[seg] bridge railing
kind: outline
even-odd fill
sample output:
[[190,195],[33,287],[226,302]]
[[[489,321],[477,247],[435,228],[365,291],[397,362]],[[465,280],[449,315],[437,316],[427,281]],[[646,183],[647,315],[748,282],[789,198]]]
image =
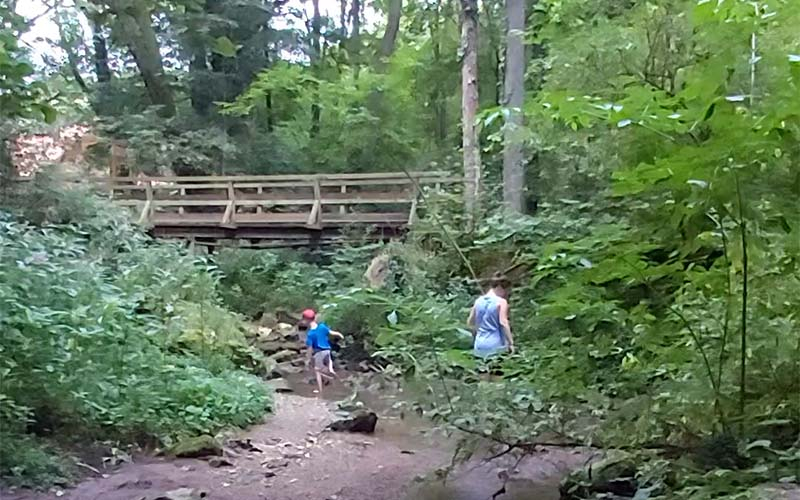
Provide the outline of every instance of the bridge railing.
[[416,215],[418,199],[417,186],[438,189],[450,184],[460,183],[461,179],[445,172],[432,172],[340,174],[234,176],[121,177],[108,178],[100,183],[118,205],[137,207],[139,224],[174,226],[207,226],[236,227],[240,225],[301,226],[320,229],[323,225],[374,224],[413,224]]

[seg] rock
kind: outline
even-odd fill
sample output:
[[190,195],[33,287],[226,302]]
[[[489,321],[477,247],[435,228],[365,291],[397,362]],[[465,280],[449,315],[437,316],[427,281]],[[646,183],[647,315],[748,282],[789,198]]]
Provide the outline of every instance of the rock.
[[273,313],[269,312],[264,312],[261,316],[259,320],[259,325],[265,326],[269,327],[275,325],[279,322],[277,315]]
[[385,254],[382,254],[374,257],[364,274],[364,278],[368,283],[370,288],[375,289],[381,289],[385,284],[389,273],[391,260],[389,255]]
[[276,378],[278,379],[273,379],[266,382],[266,386],[267,385],[272,388],[275,392],[282,393],[289,393],[294,392],[287,380],[283,378]]
[[160,496],[157,497],[153,500],[193,500],[206,498],[207,494],[203,491],[197,491],[191,488],[181,488],[179,489],[169,491]]
[[234,464],[225,459],[220,457],[213,457],[208,460],[209,467],[216,468],[233,466]]
[[271,355],[270,358],[277,363],[280,363],[288,361],[298,356],[298,352],[286,349],[281,351],[280,351]]
[[284,458],[290,460],[303,458],[303,453],[295,451],[288,450],[284,450],[282,454]]
[[295,342],[283,340],[272,340],[268,341],[260,341],[255,344],[255,347],[268,355],[275,354],[285,351],[288,351],[292,352],[292,357],[296,356],[296,353],[300,350],[302,346]]
[[152,486],[152,481],[145,479],[137,479],[133,481],[125,481],[116,486],[116,489],[124,489],[128,488],[135,489],[150,489]]
[[378,418],[374,412],[360,412],[350,419],[345,419],[333,422],[326,428],[336,432],[344,432],[363,433],[370,434],[374,433]]
[[267,471],[263,473],[266,478],[272,478],[276,476],[276,473],[272,471]]
[[561,500],[576,500],[586,498],[593,498],[599,494],[608,494],[626,497],[633,497],[640,486],[636,478],[637,468],[633,456],[627,453],[618,451],[609,451],[604,458],[575,471],[562,480],[559,488]]
[[289,463],[288,459],[277,458],[275,459],[271,459],[266,461],[261,464],[268,469],[275,469],[288,467]]
[[304,370],[305,360],[302,358],[298,358],[289,362],[280,363],[276,367],[275,372],[280,376],[290,375],[302,373]]
[[216,439],[208,435],[202,435],[197,437],[184,439],[178,442],[167,450],[167,454],[182,458],[200,458],[210,456],[222,456],[223,453],[222,446]]
[[261,453],[264,451],[253,444],[249,438],[244,440],[231,440],[229,444],[239,449],[249,452]]

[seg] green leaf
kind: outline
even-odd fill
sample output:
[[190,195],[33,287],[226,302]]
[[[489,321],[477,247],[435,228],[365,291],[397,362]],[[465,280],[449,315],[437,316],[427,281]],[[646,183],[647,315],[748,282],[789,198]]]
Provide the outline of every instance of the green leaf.
[[235,57],[237,52],[238,48],[228,37],[222,36],[215,39],[214,45],[211,50],[216,53],[225,57]]
[[770,440],[758,440],[750,443],[745,447],[746,451],[749,451],[756,448],[770,449],[771,445],[772,444]]

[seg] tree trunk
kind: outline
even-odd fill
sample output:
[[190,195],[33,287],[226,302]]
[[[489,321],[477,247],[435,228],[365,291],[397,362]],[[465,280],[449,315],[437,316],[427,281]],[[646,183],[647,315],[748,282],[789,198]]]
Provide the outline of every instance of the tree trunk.
[[524,195],[525,178],[522,143],[518,136],[519,130],[523,123],[523,115],[521,109],[524,103],[525,93],[525,52],[523,40],[525,27],[525,0],[506,0],[507,18],[507,43],[505,67],[505,94],[504,103],[508,110],[507,121],[504,128],[503,185],[504,201],[507,207],[514,212],[523,213],[524,209]]
[[97,19],[93,19],[92,23],[93,35],[92,37],[93,43],[94,54],[93,54],[96,77],[98,83],[107,83],[111,81],[111,71],[109,65],[109,60],[106,39],[103,33],[103,26]]
[[469,226],[474,228],[480,197],[481,161],[480,155],[479,132],[475,122],[479,104],[478,83],[478,9],[477,0],[461,0],[462,93],[462,141],[465,182],[465,191],[464,195],[466,215]]
[[492,69],[494,80],[495,97],[494,100],[497,106],[502,105],[503,88],[501,84],[502,80],[503,54],[499,36],[500,28],[493,12],[494,6],[492,2],[488,1],[483,2],[485,19],[484,24],[487,29],[487,34],[486,41],[488,42],[491,54],[493,58],[492,63]]
[[[321,18],[319,4],[319,0],[312,0],[313,10],[313,14],[311,30],[312,42],[312,48],[311,63],[314,68],[319,62],[321,55]],[[319,105],[314,101],[311,110],[311,124],[310,133],[312,137],[318,135],[321,114]]]
[[351,31],[351,37],[355,39],[360,35],[361,15],[361,0],[353,0],[349,16],[351,23],[352,28]]
[[343,44],[347,37],[347,0],[340,0],[340,23],[341,25],[340,29],[340,33],[341,43]]
[[391,56],[394,50],[399,30],[403,2],[400,0],[390,0],[388,14],[386,30],[382,39],[380,57],[387,58]]
[[[441,80],[437,79],[432,88],[430,97],[434,111],[435,127],[437,143],[442,147],[447,137],[447,128],[446,99]],[[441,62],[441,20],[441,1],[437,0],[434,12],[434,17],[429,27],[430,37],[432,43],[432,47],[434,66],[438,66]]]
[[115,27],[120,35],[120,39],[127,45],[134,58],[148,93],[149,98],[154,105],[161,106],[160,114],[165,117],[175,116],[175,103],[173,93],[167,82],[166,76],[164,71],[160,49],[152,23],[150,11],[143,5],[138,3],[129,4],[121,0],[114,0],[107,3],[117,18]]
[[189,88],[190,92],[190,98],[193,109],[201,116],[206,116],[212,104],[213,96],[207,87],[208,83],[207,76],[203,74],[208,72],[208,64],[206,51],[204,47],[199,47],[194,49],[194,54],[190,61],[190,75],[191,75]]

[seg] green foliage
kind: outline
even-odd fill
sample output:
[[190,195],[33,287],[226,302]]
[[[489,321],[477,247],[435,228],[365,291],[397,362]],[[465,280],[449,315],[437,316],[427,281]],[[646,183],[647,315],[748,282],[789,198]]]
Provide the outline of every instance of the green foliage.
[[319,304],[327,287],[334,283],[333,276],[325,270],[299,260],[288,253],[223,248],[215,254],[214,260],[222,275],[219,291],[224,304],[231,309],[252,319],[256,319],[266,312],[273,312],[281,310],[295,312]]
[[0,342],[0,368],[3,406],[0,427],[12,435],[15,446],[5,449],[2,476],[17,481],[22,476],[56,474],[53,463],[45,459],[25,430],[41,435],[58,434],[64,438],[113,439],[137,442],[154,439],[167,443],[180,436],[212,433],[229,426],[242,426],[258,420],[269,406],[267,391],[256,377],[237,369],[237,363],[255,369],[260,360],[244,343],[242,322],[218,306],[214,270],[205,262],[169,244],[155,244],[128,223],[125,215],[84,193],[84,197],[95,210],[88,219],[64,221],[33,226],[4,212],[0,227],[0,320],[4,334]]
[[0,6],[0,19],[4,20],[0,28],[0,118],[4,120],[11,118],[32,118],[52,122],[55,118],[55,111],[47,102],[47,88],[41,81],[31,82],[25,81],[34,74],[34,69],[30,62],[26,60],[25,53],[18,43],[20,33],[24,30],[25,21],[12,10],[6,3]]
[[[44,485],[53,484],[63,484],[71,479],[71,470],[66,461],[59,457],[56,451],[49,448],[37,439],[27,435],[2,429],[0,433],[0,440],[3,444],[4,453],[0,457],[0,475],[4,482],[12,486],[18,486],[32,488],[40,488]],[[5,419],[0,421],[6,423]]]

